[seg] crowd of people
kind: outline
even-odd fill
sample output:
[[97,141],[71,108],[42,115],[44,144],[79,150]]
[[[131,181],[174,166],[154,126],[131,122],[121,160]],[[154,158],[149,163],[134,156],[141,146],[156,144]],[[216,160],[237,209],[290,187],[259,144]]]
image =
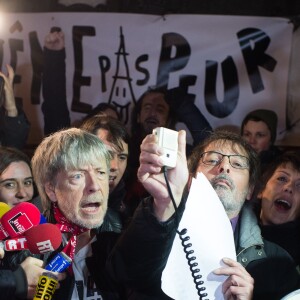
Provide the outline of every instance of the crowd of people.
[[[30,159],[22,150],[26,143],[30,125],[21,107],[16,104],[13,92],[14,69],[7,65],[7,74],[0,72],[4,82],[0,120],[0,201],[13,207],[26,200],[35,204],[49,223],[57,224],[62,233],[62,244],[57,250],[46,254],[32,254],[29,250],[15,251],[8,254],[0,246],[0,290],[5,299],[32,299],[39,279],[49,261],[59,253],[66,253],[72,264],[62,273],[52,273],[60,283],[52,299],[139,299],[172,299],[162,291],[161,279],[176,233],[178,221],[184,213],[192,178],[196,178],[198,173],[203,173],[218,196],[231,223],[237,256],[235,260],[223,257],[224,266],[212,271],[227,278],[221,286],[225,299],[279,299],[300,288],[300,151],[282,151],[275,146],[277,126],[277,115],[271,110],[259,109],[249,112],[242,121],[240,134],[222,130],[214,130],[191,99],[179,87],[168,90],[160,88],[149,89],[139,98],[132,114],[132,129],[130,133],[120,119],[120,115],[113,105],[101,103],[77,124],[71,124],[66,97],[64,38],[63,32],[59,30],[48,34],[45,40],[45,65],[43,77],[43,90],[44,138]],[[151,133],[156,126],[174,129],[178,121],[185,123],[193,138],[193,144],[187,144],[185,130],[179,130],[177,159],[175,168],[165,170],[161,156],[164,150],[156,143],[157,137]]]

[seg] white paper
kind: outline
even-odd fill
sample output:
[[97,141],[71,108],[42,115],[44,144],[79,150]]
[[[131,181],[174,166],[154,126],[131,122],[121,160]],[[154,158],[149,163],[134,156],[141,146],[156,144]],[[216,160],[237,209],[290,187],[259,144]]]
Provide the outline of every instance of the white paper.
[[[224,265],[221,261],[223,257],[228,257],[236,260],[236,255],[234,243],[232,226],[226,214],[223,206],[214,190],[208,180],[202,173],[198,173],[197,179],[193,179],[183,216],[179,226],[179,231],[184,228],[188,229],[187,234],[190,238],[189,243],[192,243],[193,254],[196,258],[202,279],[204,282],[205,291],[208,295],[204,299],[224,299],[222,292],[222,284],[227,277],[213,274],[212,271]],[[199,298],[180,238],[178,234],[176,234],[172,249],[165,269],[162,276],[162,288],[165,293],[174,299],[179,300],[199,300]]]

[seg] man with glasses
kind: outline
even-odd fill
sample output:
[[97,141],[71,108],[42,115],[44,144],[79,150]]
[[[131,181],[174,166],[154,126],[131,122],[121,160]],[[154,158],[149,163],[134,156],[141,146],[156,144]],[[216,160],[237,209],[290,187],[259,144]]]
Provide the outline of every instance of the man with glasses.
[[[257,219],[249,204],[250,198],[259,175],[259,161],[256,153],[240,136],[230,132],[216,131],[209,136],[203,143],[195,147],[188,161],[188,168],[190,175],[196,177],[200,171],[207,177],[220,199],[231,222],[234,235],[237,257],[237,261],[225,260],[227,266],[217,270],[216,274],[229,276],[223,285],[224,299],[279,299],[289,292],[299,287],[299,278],[292,260],[288,253],[278,246],[262,239]],[[139,297],[132,299],[171,299],[164,296],[160,288],[160,277],[166,263],[176,231],[176,219],[174,215],[174,208],[166,187],[160,156],[163,150],[155,144],[155,139],[154,135],[148,135],[144,140],[141,146],[140,167],[138,173],[138,178],[153,197],[143,202],[137,211],[136,217],[141,214],[132,224],[115,248],[112,258],[112,264],[118,262],[120,268],[121,262],[125,265],[119,269],[114,268],[114,276],[134,288]],[[169,183],[180,215],[184,209],[184,205],[188,195],[188,179],[185,175],[187,170],[185,153],[182,149],[184,142],[181,131],[179,137],[177,163],[175,168],[168,170]],[[143,218],[149,210],[157,218]],[[135,247],[128,248],[130,239]],[[135,270],[134,274],[129,271],[128,265]],[[140,280],[140,286],[136,286],[135,280]],[[147,294],[148,298],[144,298],[138,294]],[[135,258],[134,264],[131,257]]]
[[210,182],[220,199],[231,222],[234,233],[234,237],[238,262],[243,265],[253,278],[254,282],[253,299],[279,299],[290,291],[297,289],[299,282],[299,278],[296,273],[291,257],[281,248],[277,245],[263,239],[258,225],[258,221],[253,211],[250,200],[255,186],[259,178],[260,170],[258,157],[254,150],[237,135],[227,132],[217,131],[195,148],[189,159],[188,163],[189,171],[195,178],[198,172],[202,172]]

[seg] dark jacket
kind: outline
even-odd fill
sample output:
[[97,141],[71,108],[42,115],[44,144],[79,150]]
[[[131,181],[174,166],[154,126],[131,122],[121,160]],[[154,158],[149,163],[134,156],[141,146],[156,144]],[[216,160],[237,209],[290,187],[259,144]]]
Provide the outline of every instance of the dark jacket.
[[292,221],[287,223],[275,225],[264,225],[260,224],[261,231],[264,238],[268,240],[277,244],[286,250],[293,258],[299,269],[300,265],[300,220],[295,220],[297,221]]
[[[171,299],[162,292],[161,287],[161,278],[162,272],[167,262],[168,258],[176,232],[176,220],[175,216],[171,217],[167,222],[159,223],[152,211],[152,198],[148,197],[142,201],[136,210],[133,219],[126,230],[119,239],[110,256],[108,264],[108,269],[112,277],[118,282],[126,285],[128,293],[127,296],[129,300],[145,300],[143,299],[162,300]],[[178,215],[181,216],[184,206],[183,201],[178,208]]]
[[250,203],[246,202],[241,212],[238,223],[234,235],[236,245],[237,257],[238,262],[240,262],[254,279],[254,291],[253,300],[273,299],[272,300],[280,299],[285,295],[294,290],[300,288],[300,278],[296,271],[295,264],[291,256],[282,248],[276,244],[262,238],[260,228],[256,216]]
[[[87,266],[93,279],[96,284],[97,288],[101,293],[102,298],[105,300],[121,300],[125,299],[125,290],[112,279],[106,271],[106,262],[109,255],[116,241],[119,236],[119,234],[112,232],[97,232],[97,239],[92,245],[93,256],[87,258],[86,261]],[[60,282],[60,287],[54,294],[52,300],[66,300],[71,299],[75,282],[73,277],[71,277],[68,272],[67,277],[64,281]],[[83,293],[79,299],[84,299]]]
[[[110,272],[113,277],[120,282],[125,284],[132,289],[131,299],[151,299],[155,300],[166,299],[170,299],[161,290],[161,276],[169,255],[176,232],[176,222],[173,217],[168,221],[164,223],[159,223],[151,212],[151,199],[147,199],[137,210],[133,220],[128,229],[118,242],[110,258]],[[253,278],[255,283],[253,300],[268,299],[276,300],[299,287],[299,277],[296,271],[293,261],[287,252],[280,247],[261,238],[260,231],[255,215],[249,205],[245,204],[240,215],[238,223],[235,232],[235,238],[237,254],[237,260],[242,263]]]
[[71,124],[67,101],[66,90],[66,76],[65,53],[65,49],[59,51],[55,51],[44,48],[44,65],[42,81],[42,92],[44,100],[42,104],[42,112],[44,116],[44,134],[48,135],[61,129],[64,128],[70,127],[70,122]]
[[6,116],[4,109],[0,109],[0,144],[3,146],[15,147],[21,150],[25,147],[27,140],[30,128],[30,124],[27,118],[22,109],[18,106],[18,114],[16,117],[12,117]]
[[0,270],[0,299],[25,299],[27,295],[27,281],[25,273],[23,269],[19,266],[15,271],[7,270]]

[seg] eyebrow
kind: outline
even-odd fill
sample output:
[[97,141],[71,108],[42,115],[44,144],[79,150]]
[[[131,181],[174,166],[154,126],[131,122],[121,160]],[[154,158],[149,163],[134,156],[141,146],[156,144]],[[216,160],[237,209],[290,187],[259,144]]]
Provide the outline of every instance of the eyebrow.
[[290,172],[286,171],[288,170],[282,169],[277,169],[274,171],[274,175],[276,173],[283,173],[287,175],[290,175]]
[[[16,178],[9,178],[5,179],[1,181],[0,180],[0,184],[4,183],[8,181],[18,181],[18,179]],[[22,180],[26,180],[30,179],[34,180],[33,179],[32,175],[31,177],[27,177],[22,179]]]

